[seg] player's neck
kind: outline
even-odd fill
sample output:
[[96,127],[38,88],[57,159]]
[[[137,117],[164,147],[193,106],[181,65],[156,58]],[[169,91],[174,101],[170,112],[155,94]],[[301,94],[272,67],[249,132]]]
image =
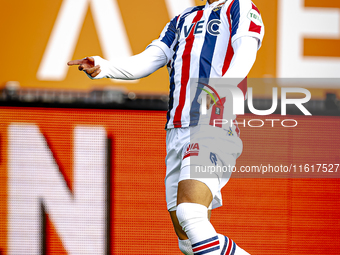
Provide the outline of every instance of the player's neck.
[[208,0],[208,3],[211,4],[214,2],[219,1],[217,0]]

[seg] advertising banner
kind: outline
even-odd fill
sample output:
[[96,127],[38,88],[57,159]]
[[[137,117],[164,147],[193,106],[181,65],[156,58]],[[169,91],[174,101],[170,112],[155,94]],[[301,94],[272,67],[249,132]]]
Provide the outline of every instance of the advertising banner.
[[[1,107],[0,115],[0,254],[180,254],[177,244],[177,239],[166,208],[164,183],[165,171],[165,127],[166,113],[162,111],[144,111]],[[309,116],[284,116],[280,115],[258,116],[247,114],[237,117],[238,125],[243,146],[243,152],[237,160],[229,181],[222,190],[223,207],[213,210],[212,221],[218,231],[226,234],[239,245],[252,254],[338,254],[340,249],[339,236],[340,154],[339,117]],[[194,143],[189,149],[198,150]]]

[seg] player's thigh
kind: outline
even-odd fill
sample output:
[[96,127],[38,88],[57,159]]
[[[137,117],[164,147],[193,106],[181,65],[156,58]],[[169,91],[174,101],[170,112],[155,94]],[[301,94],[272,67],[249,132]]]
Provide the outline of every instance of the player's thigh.
[[[183,230],[179,223],[176,215],[176,211],[169,211],[170,215],[173,225],[174,229],[176,234],[180,240],[187,240],[188,238],[186,234]],[[208,210],[208,218],[210,221],[211,215],[211,210]]]
[[197,166],[200,169],[205,166],[205,169],[212,164],[211,159],[211,149],[203,143],[194,143],[197,149],[197,154],[195,154],[189,150],[187,155],[190,156],[184,156],[182,161],[177,193],[177,205],[184,203],[194,203],[203,205],[210,209],[210,206],[214,197],[218,194],[220,181],[221,181],[222,173],[210,173],[206,171],[202,172],[197,171]]
[[190,132],[189,128],[178,128],[172,129],[167,131],[167,145],[166,168],[166,174],[165,181],[166,195],[167,209],[170,211],[175,210],[177,205],[177,198],[178,184],[181,172],[182,154],[182,149],[186,147],[190,140],[189,141],[190,136]]
[[207,207],[208,208],[212,201],[213,197],[212,193],[208,186],[204,183],[198,180],[191,179],[187,179],[179,182],[178,186],[177,199],[177,205],[181,204],[182,203],[192,203],[201,204]]

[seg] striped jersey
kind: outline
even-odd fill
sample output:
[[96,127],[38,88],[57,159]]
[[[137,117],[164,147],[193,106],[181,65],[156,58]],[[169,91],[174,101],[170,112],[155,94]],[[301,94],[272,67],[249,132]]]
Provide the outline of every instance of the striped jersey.
[[200,104],[198,99],[203,90],[198,87],[195,89],[190,88],[190,80],[194,78],[209,84],[209,78],[221,78],[228,70],[232,59],[234,55],[233,42],[239,38],[245,36],[250,36],[258,39],[260,48],[264,33],[264,28],[258,8],[249,0],[220,0],[209,5],[209,2],[204,6],[198,6],[186,9],[183,13],[175,17],[166,25],[159,38],[150,44],[160,47],[165,53],[168,59],[168,68],[170,79],[170,84],[169,107],[167,115],[166,129],[194,126],[198,124],[200,116],[199,112]]

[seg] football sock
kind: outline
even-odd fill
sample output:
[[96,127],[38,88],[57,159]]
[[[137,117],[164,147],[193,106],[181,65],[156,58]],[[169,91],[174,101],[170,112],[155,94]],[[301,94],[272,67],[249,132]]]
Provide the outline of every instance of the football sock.
[[223,255],[235,255],[236,245],[231,239],[223,235],[219,234],[218,235],[220,242],[220,246],[221,246],[220,250],[220,254]]
[[223,255],[251,255],[245,251],[241,248],[232,240],[224,235],[218,234],[218,235],[220,242],[220,254]]
[[192,250],[194,255],[220,255],[220,245],[219,238],[214,228],[207,218],[207,207],[199,204],[191,203],[183,203],[178,205],[176,214],[180,224],[187,235],[192,245]]

